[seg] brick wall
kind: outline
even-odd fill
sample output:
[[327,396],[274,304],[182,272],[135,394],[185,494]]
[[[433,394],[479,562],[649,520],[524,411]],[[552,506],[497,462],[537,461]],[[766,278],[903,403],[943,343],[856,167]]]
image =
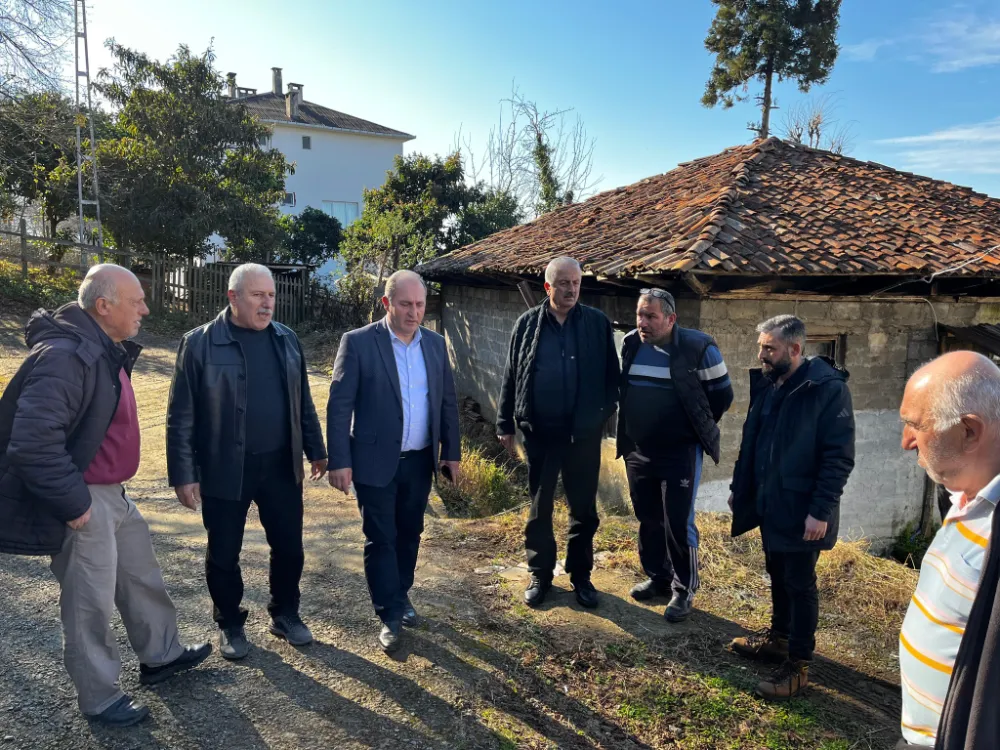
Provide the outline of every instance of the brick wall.
[[[905,523],[919,518],[925,478],[912,455],[901,451],[898,410],[906,380],[918,366],[934,357],[938,350],[934,322],[959,325],[1000,322],[1000,305],[976,302],[937,302],[905,301],[846,299],[840,301],[730,300],[679,300],[679,324],[702,329],[715,337],[729,367],[736,394],[734,406],[722,421],[722,460],[718,468],[707,462],[698,501],[700,510],[724,510],[749,396],[749,369],[757,365],[756,324],[782,312],[803,318],[810,336],[837,337],[843,346],[843,363],[849,371],[857,424],[857,463],[842,500],[842,530],[844,536],[868,536],[877,540],[892,537]],[[448,286],[443,289],[443,323],[460,393],[478,400],[487,419],[495,419],[497,395],[511,328],[525,307],[518,292]],[[627,486],[621,464],[608,445],[602,467],[601,500],[607,510],[627,510]],[[592,297],[583,300],[604,310],[614,321],[631,322],[634,314],[634,297]]]

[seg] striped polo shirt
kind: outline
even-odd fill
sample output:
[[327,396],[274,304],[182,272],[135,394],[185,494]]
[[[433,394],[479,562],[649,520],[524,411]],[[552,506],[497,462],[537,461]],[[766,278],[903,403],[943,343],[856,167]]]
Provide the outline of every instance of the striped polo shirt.
[[902,734],[907,741],[918,746],[933,747],[954,664],[978,587],[991,532],[993,513],[1000,495],[1000,475],[991,481],[972,501],[967,502],[963,493],[952,495],[953,506],[924,556],[917,585],[901,629],[899,654],[902,689]]

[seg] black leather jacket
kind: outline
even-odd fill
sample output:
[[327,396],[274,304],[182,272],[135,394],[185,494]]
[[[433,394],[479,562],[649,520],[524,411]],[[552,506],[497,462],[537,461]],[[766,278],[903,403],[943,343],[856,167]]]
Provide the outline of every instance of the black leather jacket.
[[[166,433],[168,480],[171,487],[200,482],[202,496],[234,500],[240,499],[244,457],[246,394],[246,367],[241,347],[231,336],[228,324],[230,314],[228,307],[214,320],[186,334],[179,347],[167,410]],[[326,459],[325,442],[311,396],[305,362],[300,343],[292,330],[276,322],[271,322],[284,356],[291,422],[291,458],[298,482],[304,479],[302,460],[303,452],[310,461]]]

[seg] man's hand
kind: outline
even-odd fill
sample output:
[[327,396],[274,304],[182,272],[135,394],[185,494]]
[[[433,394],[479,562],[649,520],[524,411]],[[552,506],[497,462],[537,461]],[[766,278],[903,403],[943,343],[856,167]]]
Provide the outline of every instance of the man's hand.
[[91,519],[91,510],[89,507],[88,510],[81,516],[73,520],[67,522],[67,525],[73,530],[79,530]]
[[442,470],[446,467],[450,473],[450,482],[457,485],[460,473],[460,461],[441,461],[440,465]]
[[499,440],[503,447],[506,451],[512,454],[514,453],[515,437],[512,433],[511,435],[498,435]]
[[732,492],[729,496],[728,499],[728,506],[731,513],[733,510],[733,501],[734,497]]
[[349,493],[349,489],[352,482],[352,468],[343,468],[329,471],[329,482],[332,487],[339,490],[345,494]]
[[828,527],[828,523],[824,521],[819,521],[810,515],[808,515],[805,524],[805,532],[803,538],[806,541],[816,541],[821,540],[825,537]]
[[197,511],[201,503],[200,486],[199,482],[175,487],[176,494],[181,504],[185,507],[194,511]]
[[316,481],[320,480],[326,473],[328,463],[328,459],[321,459],[311,462],[311,480]]

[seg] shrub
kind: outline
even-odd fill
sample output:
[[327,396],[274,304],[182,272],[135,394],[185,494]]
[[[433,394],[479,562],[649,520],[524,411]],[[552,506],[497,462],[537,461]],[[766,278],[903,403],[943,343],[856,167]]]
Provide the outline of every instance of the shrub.
[[0,261],[0,298],[7,307],[6,311],[27,312],[40,307],[52,309],[76,299],[79,280],[77,273],[71,269],[55,270],[30,267],[27,279],[22,278],[20,265],[6,261]]
[[457,485],[444,481],[439,482],[438,491],[447,510],[453,516],[473,518],[489,516],[514,508],[526,500],[521,488],[513,482],[514,468],[506,464],[491,460],[484,452],[482,448],[463,437],[461,470]]

